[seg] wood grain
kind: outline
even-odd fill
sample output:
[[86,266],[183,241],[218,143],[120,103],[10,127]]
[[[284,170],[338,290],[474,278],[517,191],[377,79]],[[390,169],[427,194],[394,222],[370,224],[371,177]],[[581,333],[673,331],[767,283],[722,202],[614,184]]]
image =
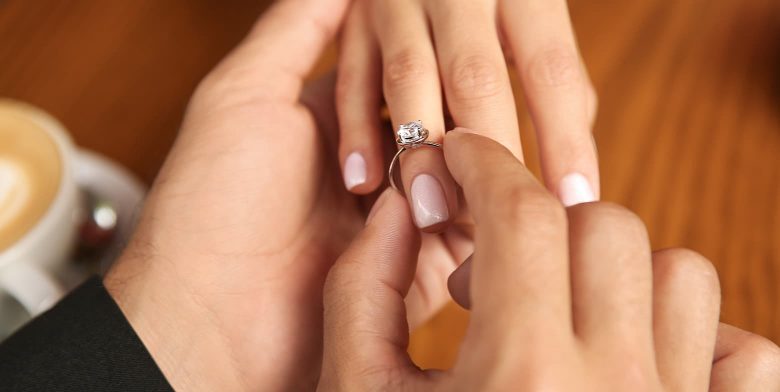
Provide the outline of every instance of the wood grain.
[[[646,221],[654,247],[686,246],[697,250],[714,261],[720,274],[723,292],[722,320],[780,341],[780,100],[780,3],[774,0],[635,0],[574,0],[569,3],[582,50],[600,97],[600,114],[594,129],[600,152],[604,199],[627,205]],[[200,78],[238,42],[268,1],[234,0],[137,0],[130,2],[106,2],[83,0],[0,0],[0,96],[17,98],[42,107],[63,121],[81,146],[101,152],[124,164],[145,181],[152,182],[173,140],[188,99]],[[410,351],[422,366],[448,367],[452,362],[467,324],[467,313],[451,305],[413,335]],[[538,173],[532,128],[521,99],[517,100],[529,164]]]

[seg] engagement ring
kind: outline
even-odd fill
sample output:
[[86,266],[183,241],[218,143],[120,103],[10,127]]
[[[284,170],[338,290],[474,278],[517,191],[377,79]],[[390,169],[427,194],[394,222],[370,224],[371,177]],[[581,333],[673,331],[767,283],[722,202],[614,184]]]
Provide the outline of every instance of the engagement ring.
[[421,121],[412,122],[400,125],[397,131],[397,137],[396,142],[400,148],[391,161],[388,171],[388,176],[390,184],[395,190],[401,190],[396,185],[394,177],[394,170],[402,153],[407,150],[425,146],[439,148],[441,148],[441,144],[432,142],[426,140],[429,134],[428,130],[424,128]]

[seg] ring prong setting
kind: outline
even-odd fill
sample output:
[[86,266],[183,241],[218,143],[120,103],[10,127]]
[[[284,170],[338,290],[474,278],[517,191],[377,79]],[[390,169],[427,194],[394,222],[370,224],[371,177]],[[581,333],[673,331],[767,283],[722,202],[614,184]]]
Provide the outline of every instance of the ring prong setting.
[[400,125],[397,132],[397,139],[396,141],[399,146],[407,148],[414,148],[426,140],[429,134],[427,129],[423,128],[422,122],[418,120]]

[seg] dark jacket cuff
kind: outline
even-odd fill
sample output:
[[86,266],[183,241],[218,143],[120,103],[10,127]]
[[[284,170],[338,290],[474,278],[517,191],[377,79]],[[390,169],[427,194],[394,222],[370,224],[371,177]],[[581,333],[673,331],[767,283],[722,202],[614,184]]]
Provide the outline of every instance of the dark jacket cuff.
[[171,387],[116,303],[105,289],[100,278],[94,277],[75,290],[50,310],[32,321],[0,345],[0,389],[8,391],[172,391]]

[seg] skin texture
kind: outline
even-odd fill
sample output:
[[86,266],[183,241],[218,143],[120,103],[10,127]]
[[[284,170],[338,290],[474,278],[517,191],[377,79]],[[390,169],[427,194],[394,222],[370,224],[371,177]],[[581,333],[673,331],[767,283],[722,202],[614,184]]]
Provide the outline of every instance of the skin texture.
[[694,252],[680,248],[652,253],[644,226],[637,216],[617,205],[599,202],[582,204],[564,209],[505,147],[470,130],[457,129],[444,138],[444,154],[455,181],[461,185],[476,222],[476,249],[473,257],[452,276],[453,297],[468,298],[471,312],[470,324],[455,367],[446,371],[423,371],[414,366],[405,350],[408,340],[403,300],[413,278],[419,236],[402,198],[392,190],[383,195],[365,229],[332,267],[325,286],[325,349],[320,391],[404,390],[425,391],[517,390],[522,391],[672,391],[777,390],[780,386],[780,350],[769,341],[718,322],[720,301],[718,277],[710,262]]
[[[312,389],[319,378],[322,334],[322,288],[329,267],[364,224],[365,216],[377,195],[355,196],[344,190],[337,159],[337,124],[334,105],[334,77],[329,77],[304,87],[304,78],[327,43],[335,36],[348,6],[348,0],[284,0],[273,6],[258,22],[247,38],[201,83],[191,101],[179,135],[149,195],[135,235],[105,279],[106,286],[175,388],[185,390]],[[426,235],[414,287],[407,298],[409,324],[415,326],[428,318],[447,300],[446,278],[471,251],[471,240],[454,225],[443,234]]]
[[[386,146],[394,144],[395,136],[382,129],[379,113],[384,101],[389,111],[393,130],[403,123],[421,120],[430,133],[428,140],[441,143],[448,123],[470,128],[501,143],[522,161],[523,155],[517,120],[515,100],[507,69],[507,62],[517,70],[537,130],[542,168],[547,187],[567,204],[598,199],[600,190],[597,155],[591,132],[597,105],[596,95],[580,56],[565,0],[374,0],[357,0],[352,3],[340,35],[340,54],[337,74],[336,103],[339,125],[338,157],[347,189],[355,195],[370,194],[386,184],[386,169],[394,149]],[[446,166],[441,149],[419,148],[403,153],[398,176],[418,226],[424,233],[420,269],[447,275],[468,256],[473,248],[471,237],[473,221]],[[418,280],[411,289],[410,301],[410,318],[441,308],[447,302],[446,287],[438,280]],[[572,175],[581,179],[574,183],[589,188],[585,190],[563,186]],[[436,211],[434,219],[426,211]]]
[[[420,119],[430,132],[429,139],[440,143],[445,133],[445,115],[449,115],[454,125],[470,128],[501,143],[522,161],[522,153],[514,97],[507,70],[507,60],[517,70],[537,132],[544,178],[548,188],[566,203],[592,201],[599,197],[599,177],[596,151],[590,132],[596,112],[596,96],[580,56],[565,0],[356,0],[350,10],[342,33],[336,104],[341,125],[339,155],[346,178],[351,177],[346,158],[359,153],[365,160],[365,181],[358,185],[347,181],[350,191],[356,194],[372,193],[382,184],[386,168],[382,145],[395,138],[381,130],[378,115],[383,97],[389,110],[394,130],[401,124]],[[437,225],[421,227],[424,232],[438,232],[459,219],[456,186],[446,167],[441,151],[422,148],[403,154],[401,174],[404,189],[408,190],[419,175],[430,174],[439,180],[450,212],[448,220]],[[573,175],[582,181],[565,181],[566,175]],[[574,183],[591,189],[572,189]],[[407,195],[411,205],[415,205],[414,195]]]
[[274,5],[257,24],[246,40],[201,83],[189,106],[180,134],[149,196],[136,233],[127,250],[105,278],[106,285],[176,390],[183,390],[285,390],[312,389],[317,382],[321,352],[321,289],[329,267],[363,223],[369,198],[350,197],[342,188],[335,152],[335,123],[332,114],[332,82],[310,87],[302,94],[303,78],[327,42],[335,35],[349,1],[289,0]]
[[[147,200],[135,236],[105,278],[105,285],[171,384],[178,390],[309,390],[315,388],[321,375],[323,354],[323,288],[329,269],[363,226],[373,196],[357,197],[346,192],[339,174],[333,79],[306,86],[302,80],[325,45],[336,33],[349,6],[348,0],[286,0],[276,3],[257,24],[246,40],[201,83],[191,102],[177,140]],[[396,223],[396,235],[408,233],[404,246],[421,246],[417,269],[407,269],[406,300],[396,292],[397,303],[385,309],[394,316],[395,338],[408,338],[406,323],[411,327],[428,316],[446,296],[446,275],[473,250],[467,224],[452,225],[442,234],[432,235],[409,229],[408,209],[392,208],[408,217],[406,223]],[[333,296],[332,283],[325,311],[329,318],[350,315],[350,298],[358,303],[382,291],[384,282],[375,283],[371,290],[352,297]],[[383,247],[378,256],[401,254],[410,257],[403,247]],[[472,384],[491,379],[488,374],[472,373]],[[334,298],[345,300],[342,310],[332,306]],[[380,203],[399,207],[397,196]],[[369,265],[393,270],[395,264],[379,263]],[[495,181],[505,180],[510,173],[496,174]],[[329,370],[344,364],[330,361]],[[739,363],[739,355],[724,356]],[[336,374],[326,373],[325,379],[332,380]],[[383,217],[377,212],[371,222]]]

